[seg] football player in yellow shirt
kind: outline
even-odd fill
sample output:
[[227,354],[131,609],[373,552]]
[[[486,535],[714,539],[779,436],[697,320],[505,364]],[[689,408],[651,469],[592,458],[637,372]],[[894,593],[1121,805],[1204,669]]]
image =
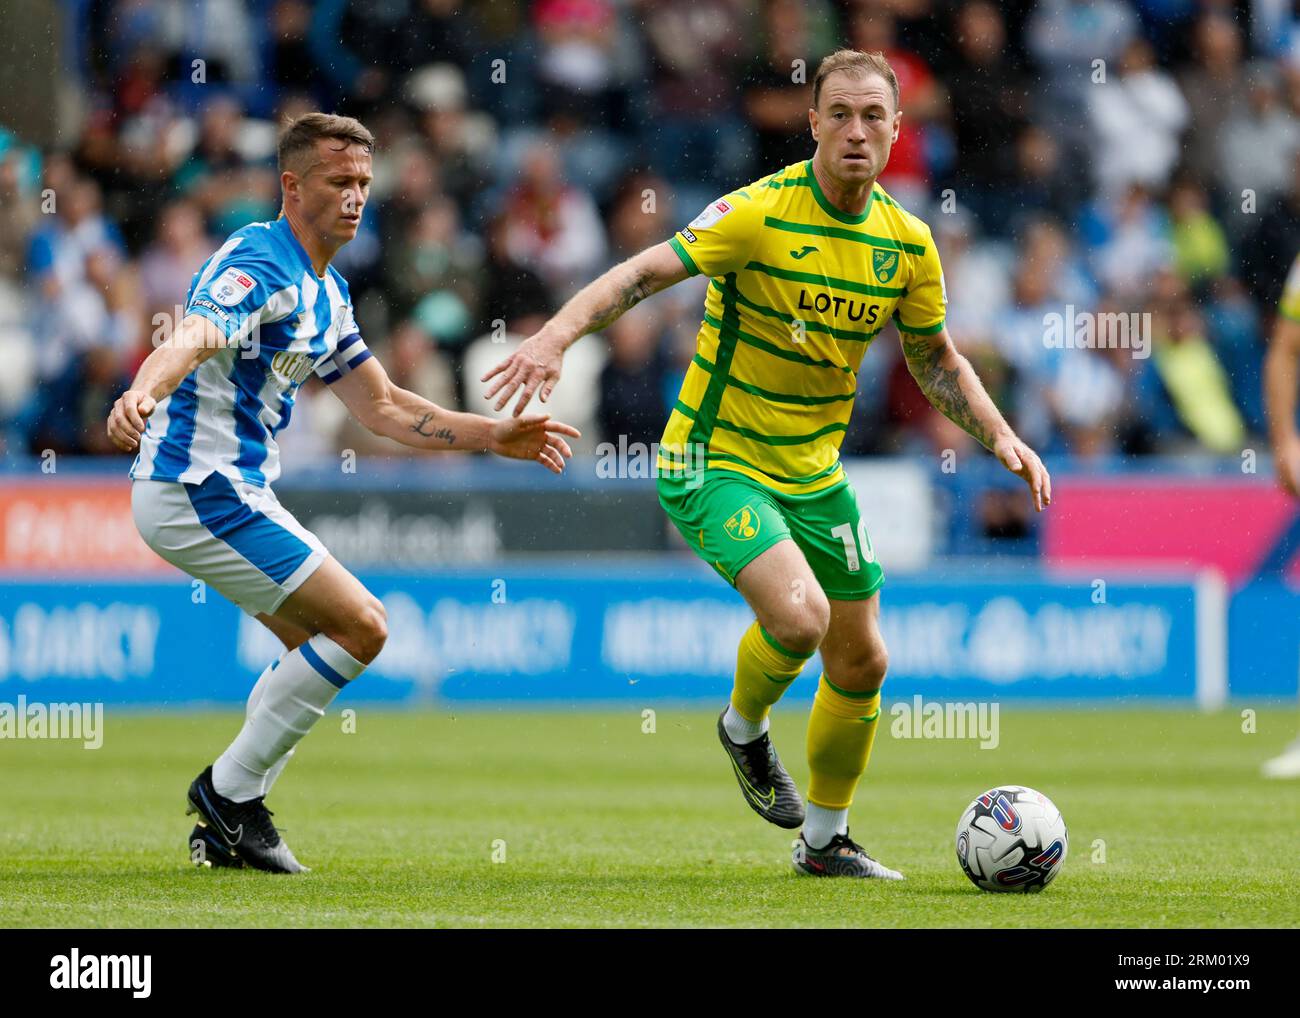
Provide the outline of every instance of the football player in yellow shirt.
[[[1297,390],[1300,385],[1300,255],[1296,255],[1285,283],[1265,364],[1264,389],[1271,445],[1279,484],[1289,494],[1300,497],[1300,431],[1297,427]],[[1300,736],[1280,754],[1263,764],[1263,775],[1275,778],[1300,778]]]
[[[658,462],[659,499],[688,544],[744,597],[757,617],[740,642],[733,691],[717,729],[747,803],[772,824],[802,831],[794,846],[794,868],[806,874],[900,879],[902,875],[874,860],[848,835],[848,812],[878,726],[887,655],[879,626],[879,589],[884,578],[837,454],[857,390],[859,367],[867,347],[892,318],[898,327],[908,367],[927,398],[1027,482],[1039,511],[1050,502],[1050,479],[1038,456],[1014,434],[945,330],[944,276],[929,227],[897,205],[876,182],[898,135],[901,114],[896,76],[882,55],[843,50],[824,59],[814,79],[810,125],[816,149],[811,159],[787,167],[716,200],[672,238],[616,266],[574,296],[543,328],[483,378],[499,410],[518,392],[517,415],[536,393],[545,402],[559,379],[563,352],[579,337],[604,328],[641,300],[698,272],[711,278],[696,351],[665,429]],[[810,779],[807,808],[767,737],[769,710],[818,650],[823,666],[806,736]]]

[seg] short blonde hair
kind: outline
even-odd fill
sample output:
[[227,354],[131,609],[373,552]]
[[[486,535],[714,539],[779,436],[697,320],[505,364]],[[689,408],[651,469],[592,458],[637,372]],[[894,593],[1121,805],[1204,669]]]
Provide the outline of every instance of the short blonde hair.
[[886,81],[892,91],[895,112],[899,109],[899,87],[896,75],[882,52],[867,52],[850,49],[841,49],[830,54],[822,60],[815,75],[813,85],[813,108],[817,108],[823,82],[830,74],[840,71],[845,71],[860,76],[878,75]]
[[280,136],[278,146],[278,166],[281,172],[287,169],[299,170],[299,166],[289,165],[298,162],[301,156],[308,153],[314,154],[316,142],[322,139],[335,139],[351,144],[360,144],[373,154],[374,138],[370,131],[356,119],[317,111],[304,114],[287,122]]

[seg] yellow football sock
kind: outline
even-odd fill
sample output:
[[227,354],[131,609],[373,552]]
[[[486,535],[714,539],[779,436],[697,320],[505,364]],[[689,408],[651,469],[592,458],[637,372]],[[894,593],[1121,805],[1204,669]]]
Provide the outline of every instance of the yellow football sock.
[[782,647],[755,621],[747,630],[740,641],[731,704],[742,717],[753,723],[761,722],[768,714],[772,705],[777,702],[814,653],[797,654]]
[[807,802],[832,810],[846,809],[852,804],[854,791],[867,766],[878,722],[880,706],[880,691],[855,692],[837,688],[822,674],[816,693],[807,731],[807,751],[811,777]]

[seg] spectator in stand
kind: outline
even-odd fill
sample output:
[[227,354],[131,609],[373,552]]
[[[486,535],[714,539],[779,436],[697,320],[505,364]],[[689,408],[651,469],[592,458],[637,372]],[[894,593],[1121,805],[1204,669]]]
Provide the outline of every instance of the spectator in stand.
[[983,223],[1009,216],[1008,210],[997,206],[996,197],[1018,177],[1014,148],[1007,145],[1007,137],[1014,137],[1027,125],[1031,109],[1031,80],[1013,51],[1009,51],[1005,24],[997,6],[987,0],[972,0],[959,7],[951,27],[957,50],[945,76],[949,106],[948,122],[957,148],[952,171],[961,199]]
[[1203,189],[1193,178],[1187,176],[1176,180],[1169,192],[1168,203],[1170,213],[1174,263],[1178,271],[1189,285],[1195,288],[1210,280],[1221,276],[1229,269],[1230,251],[1225,233],[1209,210],[1207,197]]
[[279,210],[279,181],[272,162],[274,139],[265,151],[254,153],[243,134],[245,125],[241,106],[232,96],[215,98],[203,111],[198,145],[172,178],[176,189],[196,201],[215,235],[225,237],[248,223],[275,219]]
[[1187,299],[1178,299],[1158,308],[1154,315],[1154,349],[1141,378],[1141,406],[1147,413],[1160,447],[1167,452],[1199,450],[1222,454],[1238,454],[1246,437],[1244,421],[1232,397],[1229,378],[1206,335],[1203,318]]
[[1079,207],[1083,194],[1075,183],[1076,174],[1069,170],[1065,163],[1061,144],[1045,128],[1031,123],[1021,131],[1014,143],[1016,176],[1010,185],[997,192],[998,198],[993,203],[985,202],[985,207],[996,212],[997,216],[984,222],[985,230],[1000,238],[1009,238],[1018,234],[1037,218],[1045,216],[1073,225],[1078,219]]
[[663,394],[667,363],[661,342],[662,326],[660,315],[652,305],[641,305],[620,317],[606,332],[609,345],[609,356],[599,376],[599,405],[597,414],[602,440],[617,444],[621,435],[629,444],[638,442],[646,445],[659,440],[668,413]]
[[480,303],[477,333],[503,337],[506,333],[529,336],[538,330],[557,308],[546,285],[537,273],[514,259],[508,240],[509,225],[505,215],[499,215],[489,222],[486,231],[487,258],[484,268],[483,298]]
[[947,325],[964,350],[967,346],[992,343],[998,319],[1008,310],[1011,299],[1011,270],[1008,251],[1002,246],[976,238],[974,218],[961,205],[935,217],[932,229],[944,269],[947,299]]
[[375,3],[371,0],[319,0],[315,7],[308,36],[308,45],[336,103],[353,103],[362,116],[400,101],[402,82],[415,70],[436,60],[467,70],[480,49],[479,12],[475,6],[455,0],[412,0],[402,3]]
[[1038,447],[1052,449],[1055,437],[1051,412],[1050,390],[1058,370],[1058,354],[1075,354],[1079,351],[1052,349],[1047,342],[1048,315],[1067,317],[1067,304],[1079,311],[1092,311],[1097,297],[1071,248],[1066,235],[1057,222],[1041,219],[1028,226],[1022,235],[1013,286],[1013,303],[994,328],[995,346],[1012,371],[1010,406],[1014,428]]
[[1142,185],[1133,183],[1123,196],[1113,201],[1095,200],[1090,214],[1088,232],[1096,240],[1093,261],[1097,278],[1110,294],[1124,300],[1136,298],[1142,293],[1151,274],[1172,264],[1174,255],[1168,216]]
[[569,184],[563,176],[557,151],[551,141],[540,141],[532,147],[525,158],[518,181],[506,197],[503,207],[506,219],[506,242],[511,260],[535,270],[559,300],[566,299],[598,270],[605,260],[607,248],[603,223],[594,203],[586,192]]
[[270,12],[266,64],[270,80],[280,94],[311,94],[314,98],[313,109],[325,102],[324,90],[319,87],[320,74],[309,39],[313,10],[307,0],[274,0]]
[[[1083,459],[1095,458],[1114,452],[1117,446],[1117,426],[1123,409],[1125,392],[1125,373],[1116,363],[1133,355],[1132,349],[1100,344],[1093,347],[1080,347],[1053,351],[1054,371],[1046,386],[1046,401],[1064,450]],[[1098,309],[1101,314],[1122,314],[1126,310],[1119,305],[1103,303]]]
[[497,130],[490,117],[468,109],[468,96],[463,73],[449,64],[435,64],[421,69],[410,78],[405,89],[410,104],[418,111],[419,134],[425,148],[436,164],[441,187],[455,199],[462,212],[467,212],[481,192],[491,173],[493,152],[497,141]]
[[478,238],[462,232],[455,203],[441,195],[419,212],[391,257],[390,290],[398,316],[413,316],[429,335],[444,347],[458,347],[470,338],[483,288],[483,249]]
[[[40,336],[38,367],[39,377],[45,383],[62,375],[76,356],[91,347],[106,345],[122,350],[139,322],[132,322],[129,329],[115,314],[109,299],[115,277],[123,265],[124,255],[118,230],[101,213],[99,187],[85,177],[69,176],[52,190],[56,213],[43,219],[31,239],[28,256],[28,271],[37,293],[35,333]],[[46,184],[64,180],[62,165],[53,163]]]
[[1287,191],[1267,206],[1255,206],[1255,215],[1239,215],[1232,217],[1251,224],[1245,239],[1238,247],[1243,282],[1258,304],[1271,312],[1280,298],[1284,278],[1291,261],[1300,247],[1300,152],[1291,161],[1291,183]]
[[1081,149],[1089,142],[1085,103],[1100,61],[1108,79],[1117,70],[1124,50],[1138,34],[1139,23],[1131,7],[1116,0],[1043,0],[1035,8],[1026,27],[1026,43],[1039,71],[1043,102],[1041,123],[1053,134],[1061,137],[1070,153]]
[[[1248,102],[1248,86],[1241,66],[1242,42],[1237,25],[1220,11],[1206,11],[1195,24],[1193,49],[1194,63],[1180,75],[1179,83],[1192,115],[1183,154],[1186,165],[1206,187],[1216,194],[1221,191],[1222,135],[1227,126],[1247,114]],[[1228,196],[1229,204],[1236,204],[1241,198]]]
[[23,164],[26,158],[24,150],[14,145],[0,156],[0,206],[5,212],[0,218],[0,279],[16,279],[23,269],[27,255],[28,239],[35,230],[41,218],[41,198],[24,180]]
[[33,332],[39,337],[37,367],[39,387],[23,415],[30,438],[29,452],[110,453],[102,421],[125,382],[124,353],[137,339],[141,315],[134,271],[126,264],[117,231],[101,212],[99,187],[87,178],[71,176],[55,195],[57,212],[32,235],[29,254],[29,272],[39,289]]
[[663,178],[650,173],[636,172],[624,176],[618,187],[606,219],[609,227],[610,245],[608,264],[613,264],[628,258],[671,235],[679,226],[670,186]]
[[1228,373],[1233,401],[1240,410],[1248,428],[1255,434],[1266,434],[1267,427],[1264,417],[1263,382],[1263,363],[1267,342],[1260,315],[1240,280],[1225,273],[1212,281],[1201,303],[1207,330],[1216,354]]
[[1272,65],[1254,64],[1247,73],[1249,89],[1245,112],[1223,127],[1221,134],[1218,177],[1222,181],[1231,202],[1239,202],[1248,191],[1253,192],[1257,209],[1267,207],[1288,189],[1295,154],[1300,150],[1300,121],[1282,101],[1281,76]]
[[372,201],[375,192],[382,188],[385,192],[375,215],[386,260],[385,274],[391,278],[393,267],[391,256],[420,210],[427,207],[443,195],[438,165],[429,147],[421,141],[405,140],[389,156],[391,167],[391,181],[386,186],[378,181],[372,188]]
[[194,129],[168,91],[165,62],[157,51],[143,50],[134,54],[122,77],[108,91],[90,96],[84,129],[75,146],[75,156],[80,168],[102,186],[115,220],[130,241],[142,243],[152,234],[157,208],[175,195],[170,179],[193,145]]
[[1104,84],[1097,84],[1087,92],[1089,114],[1099,155],[1093,163],[1098,188],[1102,196],[1115,199],[1133,182],[1155,191],[1165,187],[1180,157],[1180,138],[1190,118],[1187,104],[1173,78],[1156,65],[1154,52],[1145,39],[1135,38],[1124,49],[1116,74],[1110,75]]
[[710,199],[731,189],[749,170],[747,129],[736,123],[734,93],[737,70],[752,51],[748,40],[749,12],[746,0],[631,0],[650,52],[653,81],[649,121],[642,145],[653,158],[653,168],[680,186],[688,184],[700,189],[684,203],[700,208]]
[[623,34],[617,6],[609,0],[539,0],[532,7],[538,47],[536,74],[543,93],[543,106],[548,109],[566,108],[583,124],[596,126],[619,121],[628,114],[626,74],[630,59],[635,60],[636,45]]
[[205,231],[202,213],[194,201],[182,198],[169,203],[160,213],[154,242],[143,253],[139,261],[139,270],[144,328],[142,335],[148,342],[138,344],[128,358],[127,369],[133,375],[141,360],[151,352],[152,345],[166,339],[179,324],[191,280],[219,244]]

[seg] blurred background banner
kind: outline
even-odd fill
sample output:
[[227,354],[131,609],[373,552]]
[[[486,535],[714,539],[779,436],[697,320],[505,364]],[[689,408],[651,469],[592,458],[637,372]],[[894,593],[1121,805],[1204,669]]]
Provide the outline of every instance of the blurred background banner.
[[[1261,367],[1286,272],[1300,247],[1300,33],[1293,5],[1267,2],[892,0],[408,0],[8,0],[0,13],[0,692],[173,704],[241,701],[276,646],[214,591],[201,592],[144,548],[131,521],[128,462],[110,450],[103,419],[144,358],[176,322],[193,273],[233,229],[277,216],[276,132],[284,118],[317,108],[360,117],[377,136],[373,187],[359,234],[333,262],[349,281],[361,332],[397,383],[446,406],[488,412],[478,379],[597,273],[672,234],[716,197],[813,153],[806,114],[817,61],[841,45],[885,52],[899,76],[904,121],[881,186],[930,226],[945,269],[949,330],[1017,431],[1043,455],[1055,479],[1052,509],[1033,515],[1023,485],[924,400],[888,326],[866,352],[843,456],[888,581],[883,593],[893,695],[1054,698],[1092,703],[1154,697],[1214,706],[1224,697],[1294,696],[1300,683],[1300,512],[1273,484],[1261,395]],[[564,701],[724,695],[744,609],[737,596],[695,562],[665,518],[646,467],[694,350],[706,279],[686,280],[571,348],[550,411],[584,430],[566,477],[463,455],[418,454],[365,432],[315,378],[301,388],[282,445],[281,501],[386,600],[390,644],[354,696],[395,701]],[[1133,316],[1125,344],[1090,346],[1061,341],[1102,316]]]
[[[723,699],[730,688],[736,642],[752,618],[743,602],[701,568],[656,565],[639,559],[606,559],[601,565],[465,569],[429,574],[360,572],[360,578],[383,600],[390,620],[390,640],[350,698],[419,704],[433,699],[562,705],[582,702]],[[883,628],[890,646],[893,696],[972,700],[1040,699],[1089,701],[1163,699],[1217,707],[1227,694],[1228,603],[1213,577],[1175,579],[1113,578],[1099,604],[1093,582],[1024,570],[1018,575],[962,579],[925,574],[889,581]],[[178,705],[243,702],[250,682],[278,651],[271,634],[216,595],[184,582],[10,582],[0,588],[0,692],[45,700]],[[1290,639],[1290,671],[1257,641],[1242,641],[1235,665],[1254,677],[1245,690],[1274,695],[1294,692],[1297,644]],[[792,698],[811,698],[814,682],[793,686]],[[1243,627],[1267,621],[1237,616]]]
[[1059,510],[1044,521],[1043,555],[1050,564],[1079,567],[1094,563],[1185,567],[1190,564],[1216,569],[1236,585],[1262,575],[1283,576],[1300,580],[1300,544],[1294,500],[1271,485],[1231,477],[1129,476],[1123,478],[1067,475],[1054,482],[1054,499],[1059,491]]

